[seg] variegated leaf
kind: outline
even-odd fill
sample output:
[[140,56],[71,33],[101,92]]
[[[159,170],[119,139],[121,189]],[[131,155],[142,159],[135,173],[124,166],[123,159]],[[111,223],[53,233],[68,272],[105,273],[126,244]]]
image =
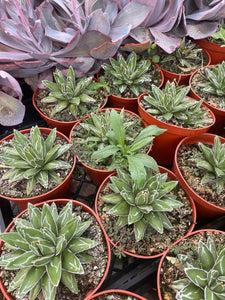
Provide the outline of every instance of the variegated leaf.
[[62,283],[69,288],[72,292],[76,294],[78,293],[78,289],[76,279],[74,275],[75,274],[69,273],[71,272],[67,272],[63,270],[62,269],[62,274],[61,279]]
[[77,254],[78,253],[85,251],[94,247],[98,244],[98,242],[87,238],[80,237],[78,238],[73,238],[68,245],[68,247],[72,252]]
[[25,278],[19,289],[18,294],[19,297],[22,297],[26,295],[39,281],[46,272],[45,267],[32,267],[27,273]]
[[47,266],[47,272],[50,279],[53,285],[57,287],[59,284],[61,278],[62,268],[61,259],[61,255],[57,255],[59,256],[55,256]]
[[47,300],[54,300],[55,298],[57,288],[53,285],[49,279],[48,275],[46,274],[45,274],[42,279],[42,290],[44,295],[44,299]]
[[20,270],[14,278],[12,282],[10,283],[9,287],[9,291],[12,291],[20,286],[21,286],[21,285],[25,278],[28,272],[31,268],[32,267],[27,267],[29,268],[24,268]]
[[62,254],[62,268],[67,271],[72,273],[79,274],[84,274],[84,270],[82,265],[77,256],[74,255],[70,252],[66,250],[64,250]]

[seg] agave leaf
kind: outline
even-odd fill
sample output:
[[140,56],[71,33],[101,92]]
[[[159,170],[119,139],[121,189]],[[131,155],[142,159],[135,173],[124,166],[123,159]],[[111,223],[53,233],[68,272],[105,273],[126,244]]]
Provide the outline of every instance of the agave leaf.
[[129,204],[128,204],[124,201],[122,202],[117,204],[110,209],[108,213],[114,215],[121,216],[125,216],[129,214],[129,208],[130,208]]
[[96,246],[99,243],[95,241],[87,238],[80,237],[78,238],[73,238],[70,242],[68,246],[68,247],[73,253],[77,253],[76,254],[92,248]]
[[92,223],[92,221],[85,221],[87,222],[83,222],[80,224],[79,225],[76,230],[75,236],[78,237],[82,235],[85,231]]
[[42,217],[41,221],[42,223],[42,227],[44,227],[48,229],[56,235],[58,234],[57,227],[56,223],[52,215],[52,213],[49,205],[46,205],[46,202],[43,206],[41,217]]
[[68,144],[63,145],[58,149],[56,158],[59,158],[60,157],[67,151],[72,147],[72,143],[68,143]]
[[161,212],[157,212],[157,213],[161,220],[163,225],[166,229],[171,230],[173,229],[173,226],[169,220],[165,213]]
[[26,295],[37,283],[42,277],[45,273],[46,272],[45,267],[32,267],[28,272],[22,284],[19,289],[18,293],[18,297],[22,297]]
[[163,233],[163,224],[159,215],[157,214],[159,213],[151,212],[149,214],[145,215],[145,216],[147,220],[153,228],[161,234]]
[[62,274],[61,279],[62,283],[69,288],[72,292],[76,294],[78,293],[78,289],[76,280],[74,274],[71,273],[64,270],[62,270]]
[[77,217],[76,219],[72,219],[66,223],[66,224],[61,230],[59,233],[59,236],[64,235],[68,243],[72,238],[73,238],[76,233],[76,230],[79,225],[79,220]]
[[147,225],[141,220],[140,220],[136,222],[135,221],[134,226],[135,240],[138,242],[139,241],[143,238],[145,231],[147,227]]
[[7,254],[4,254],[6,255],[0,257],[0,265],[2,266],[6,266],[9,262],[14,260],[14,259],[18,257],[22,254],[24,253],[24,251],[19,249],[17,250],[12,251]]
[[40,257],[41,256],[37,256],[37,258],[33,260],[32,265],[37,266],[35,267],[45,266],[49,263],[50,263],[52,259],[54,256],[54,254],[51,254],[51,255]]
[[52,161],[47,163],[43,168],[43,170],[48,170],[63,169],[71,168],[71,165],[68,163],[64,161],[60,160],[54,160]]
[[59,284],[61,278],[62,268],[61,261],[61,257],[60,255],[56,255],[47,266],[47,273],[53,285],[57,287]]
[[120,228],[128,224],[128,217],[126,216],[119,216],[119,217],[116,224],[118,228]]
[[128,224],[130,225],[139,221],[143,216],[143,215],[139,209],[134,206],[132,207],[130,207],[130,209],[128,217]]
[[199,247],[198,249],[200,261],[204,269],[204,270],[209,271],[213,267],[215,262],[214,258],[212,254],[206,245],[201,241],[199,241]]
[[41,290],[42,286],[41,285],[41,280],[36,284],[35,285],[30,291],[29,296],[29,300],[35,300]]
[[8,234],[4,233],[0,234],[0,238],[6,243],[14,248],[19,248],[26,251],[29,251],[29,247],[26,242],[21,236],[19,233],[15,232],[9,232]]
[[31,203],[29,201],[28,206],[28,210],[30,219],[34,227],[34,228],[39,229],[41,228],[41,214],[40,210]]
[[56,138],[56,128],[52,129],[51,131],[48,135],[45,141],[46,152],[48,153],[50,149],[51,149]]
[[15,225],[18,227],[33,228],[33,227],[32,223],[24,219],[20,218],[14,218],[14,220],[13,220]]
[[204,288],[207,284],[207,272],[202,269],[194,268],[185,268],[185,272],[189,279],[196,285],[201,288]]
[[53,243],[52,245],[52,242],[44,240],[40,240],[39,242],[36,242],[37,247],[39,248],[43,256],[48,256],[54,254],[55,254],[55,248]]
[[113,194],[109,194],[102,197],[102,200],[107,203],[115,204],[120,203],[123,199],[123,198],[119,193],[115,194],[115,193]]
[[204,294],[203,290],[199,288],[195,285],[192,283],[188,285],[177,294],[177,299],[194,300],[204,299]]
[[46,273],[42,278],[42,291],[43,289],[44,299],[47,300],[54,300],[55,298],[57,288],[53,285],[49,279],[48,275]]
[[26,189],[27,195],[29,195],[33,189],[37,181],[35,177],[33,177],[29,179],[27,183],[27,188]]
[[60,212],[59,215],[58,219],[57,220],[57,226],[60,231],[64,225],[72,218],[72,201],[69,201]]
[[225,274],[225,249],[222,249],[217,258],[214,268],[215,271],[216,269],[219,273],[219,274],[223,275],[221,274]]
[[72,273],[79,274],[84,274],[84,271],[81,263],[77,257],[67,250],[64,250],[62,254],[62,268],[67,271]]
[[40,230],[33,228],[17,228],[17,230],[21,237],[22,236],[28,243],[30,242],[43,240],[43,236]]
[[7,265],[7,269],[9,270],[13,270],[20,269],[24,267],[28,267],[31,266],[34,260],[38,258],[37,257],[32,251],[27,251],[19,256],[13,261],[12,261]]
[[31,268],[29,266],[28,268],[24,268],[19,271],[13,280],[10,284],[9,289],[9,291],[12,291],[20,286],[24,280],[28,272]]

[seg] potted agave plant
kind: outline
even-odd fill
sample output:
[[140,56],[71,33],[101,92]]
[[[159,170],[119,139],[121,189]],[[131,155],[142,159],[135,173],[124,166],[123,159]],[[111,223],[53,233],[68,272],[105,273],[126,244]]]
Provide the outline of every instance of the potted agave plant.
[[218,216],[225,213],[224,199],[225,183],[225,139],[215,135],[207,133],[194,137],[187,137],[181,140],[176,149],[173,167],[173,170],[182,186],[190,195],[195,202],[198,216],[202,218],[208,218]]
[[171,245],[189,232],[193,230],[196,217],[195,205],[193,201],[184,191],[178,183],[175,175],[167,169],[160,166],[156,172],[150,168],[146,168],[146,175],[142,181],[133,180],[132,176],[129,171],[122,168],[117,168],[117,173],[110,176],[104,180],[97,193],[95,201],[95,209],[112,244],[120,252],[132,256],[146,259],[159,257]]
[[220,300],[225,298],[225,283],[224,285],[225,271],[224,263],[225,257],[225,235],[223,231],[207,229],[195,231],[180,240],[167,250],[161,259],[158,269],[157,280],[157,284],[159,300],[171,300],[202,299],[206,300],[211,299],[216,299]]
[[135,52],[131,52],[127,58],[127,59],[120,53],[118,51],[116,59],[110,57],[110,65],[105,63],[101,66],[103,74],[100,77],[100,81],[107,85],[109,90],[108,93],[109,93],[108,106],[116,108],[124,108],[133,112],[138,113],[137,99],[139,95],[149,90],[151,83],[153,83],[158,86],[162,86],[163,82],[163,75],[159,68],[156,67],[151,61],[151,60],[141,56],[138,56]]
[[87,298],[86,300],[93,300],[91,299],[100,300],[106,300],[110,298],[112,300],[147,300],[147,299],[141,296],[129,291],[125,290],[115,289],[111,289],[113,290],[109,290],[98,292],[92,296]]
[[4,233],[0,233],[1,243],[1,255],[0,259],[1,273],[0,288],[7,300],[26,298],[30,300],[39,299],[51,300],[67,298],[76,299],[86,299],[86,295],[91,295],[101,286],[108,272],[111,256],[109,243],[106,238],[104,230],[99,223],[93,210],[84,204],[77,201],[66,199],[56,199],[34,205],[29,203],[28,208],[22,212],[9,224]]
[[53,199],[57,196],[70,196],[70,187],[72,175],[76,160],[71,150],[72,145],[67,137],[54,129],[34,127],[20,131],[14,129],[14,133],[4,138],[0,143],[0,189],[1,197],[14,202],[24,210],[27,206],[27,202],[35,203],[49,199]]
[[190,79],[190,85],[191,87],[190,92],[191,96],[197,100],[204,99],[205,104],[214,114],[216,118],[215,124],[211,127],[209,131],[216,134],[220,134],[224,131],[225,123],[225,81],[224,77],[225,71],[225,63],[224,61],[220,64],[214,65],[202,68],[193,73]]
[[152,157],[148,155],[151,148],[151,143],[156,135],[163,133],[165,129],[161,129],[156,126],[148,126],[144,128],[141,122],[141,118],[132,112],[118,109],[104,109],[97,113],[93,113],[87,118],[76,124],[71,131],[70,139],[73,144],[75,152],[78,158],[87,170],[92,180],[96,185],[100,185],[105,178],[111,173],[113,172],[118,165],[128,166],[135,178],[141,178],[144,173],[145,175],[144,167],[149,166],[155,168],[156,164]]
[[221,19],[221,20],[217,29],[217,31],[210,35],[208,38],[196,40],[195,41],[198,45],[204,49],[209,52],[211,59],[211,64],[213,64],[213,65],[222,63],[225,58],[225,32],[224,19]]
[[140,115],[146,124],[154,124],[159,127],[167,130],[164,133],[156,137],[152,149],[151,154],[156,160],[158,164],[167,165],[172,165],[175,151],[177,145],[182,138],[186,136],[194,136],[208,131],[210,127],[214,124],[215,120],[214,114],[203,104],[203,98],[200,102],[187,96],[191,87],[187,86],[178,86],[173,82],[167,81],[164,89],[162,90],[153,85],[151,91],[147,94],[143,94],[138,98],[139,112]]
[[107,101],[106,94],[102,88],[103,84],[93,80],[93,76],[89,76],[78,78],[76,78],[72,66],[70,66],[66,76],[63,75],[63,72],[57,69],[53,74],[55,82],[44,80],[45,89],[36,89],[33,96],[33,104],[36,109],[52,128],[56,127],[57,130],[68,136],[74,124],[83,116],[87,115],[93,111],[104,107]]
[[179,47],[174,52],[170,53],[165,52],[161,48],[158,52],[159,58],[158,66],[161,68],[164,75],[164,84],[167,80],[171,81],[175,80],[180,85],[188,85],[191,74],[198,69],[202,67],[210,64],[211,59],[207,51],[202,49],[195,43],[190,39],[184,37]]

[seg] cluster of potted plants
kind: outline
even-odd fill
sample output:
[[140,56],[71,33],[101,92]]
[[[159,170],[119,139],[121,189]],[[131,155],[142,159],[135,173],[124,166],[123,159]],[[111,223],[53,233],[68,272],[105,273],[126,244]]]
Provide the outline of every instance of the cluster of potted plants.
[[[219,216],[225,213],[224,195],[225,191],[225,70],[224,56],[216,60],[210,47],[204,47],[203,38],[220,44],[219,49],[223,53],[225,4],[221,1],[205,5],[189,0],[179,6],[179,0],[164,5],[152,4],[151,9],[147,1],[70,1],[6,1],[0,0],[2,13],[0,29],[0,60],[2,68],[0,72],[0,119],[2,126],[15,126],[23,120],[25,108],[22,102],[22,91],[19,84],[20,76],[31,86],[38,80],[32,99],[33,105],[48,125],[44,128],[36,126],[20,131],[14,129],[12,134],[0,140],[0,197],[17,204],[21,212],[1,234],[0,287],[6,299],[41,299],[50,300],[68,298],[83,300],[98,299],[146,299],[141,296],[121,290],[98,292],[107,275],[111,261],[111,250],[124,255],[144,259],[161,258],[158,274],[158,294],[160,299],[221,299],[225,298],[224,231],[193,231],[197,220]],[[71,197],[72,177],[77,161],[81,163],[98,188],[94,210]],[[15,57],[13,62],[6,57],[13,53]],[[168,268],[173,271],[171,276],[166,273]],[[22,32],[12,29],[18,25]]]

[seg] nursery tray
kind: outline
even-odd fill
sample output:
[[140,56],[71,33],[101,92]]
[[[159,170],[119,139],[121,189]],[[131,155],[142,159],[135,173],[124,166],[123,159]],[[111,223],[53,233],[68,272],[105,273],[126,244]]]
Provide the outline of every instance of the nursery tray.
[[[118,258],[112,252],[112,259],[109,273],[104,283],[101,288],[101,290],[114,289],[122,289],[134,292],[150,300],[158,300],[156,285],[156,277],[158,265],[160,258],[154,259],[143,259],[125,256],[127,257]],[[90,179],[82,165],[77,162],[72,181],[72,199],[83,202],[93,208],[95,198],[98,188]],[[20,211],[19,207],[16,204],[1,198],[0,199],[0,228],[3,233],[5,228]],[[26,113],[23,123],[15,127],[18,130],[26,129],[37,124],[40,127],[47,127],[46,123],[38,114],[33,107],[30,99],[23,100],[23,102],[26,106]],[[206,228],[217,229],[225,231],[225,215],[209,220],[198,220],[195,229]],[[13,132],[13,127],[8,127],[0,126],[0,139],[1,139]],[[0,300],[4,299],[0,294]]]

